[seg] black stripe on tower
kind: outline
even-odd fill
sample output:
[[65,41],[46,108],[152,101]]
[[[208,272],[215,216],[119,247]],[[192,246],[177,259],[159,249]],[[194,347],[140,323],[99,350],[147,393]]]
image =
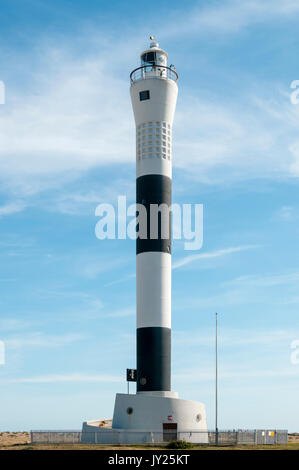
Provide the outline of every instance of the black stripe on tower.
[[[148,175],[140,176],[136,181],[136,202],[143,205],[146,209],[147,213],[147,239],[137,238],[136,249],[137,254],[145,252],[162,252],[171,253],[171,215],[159,214],[158,225],[158,239],[151,239],[150,234],[150,204],[166,204],[169,208],[171,205],[171,186],[172,182],[170,178],[166,176],[156,174],[154,175]],[[169,230],[169,237],[166,239],[162,239],[161,232],[161,227],[162,223],[168,224]]]
[[171,391],[171,329],[163,327],[146,327],[137,329],[137,392],[146,391]]

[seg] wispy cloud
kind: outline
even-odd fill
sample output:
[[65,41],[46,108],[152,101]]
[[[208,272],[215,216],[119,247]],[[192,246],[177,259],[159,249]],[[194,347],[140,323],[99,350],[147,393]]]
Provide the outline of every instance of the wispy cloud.
[[176,299],[175,308],[180,311],[185,311],[186,308],[204,311],[208,310],[212,312],[220,308],[233,307],[240,304],[242,310],[250,306],[254,309],[255,313],[260,312],[262,315],[270,307],[275,310],[279,308],[281,313],[286,305],[295,305],[299,304],[298,288],[299,282],[299,272],[295,271],[288,271],[290,272],[270,273],[251,275],[243,275],[227,281],[221,282],[213,294],[208,296],[203,293],[199,296],[194,295],[182,300],[180,298]]
[[132,307],[130,308],[126,308],[117,310],[112,312],[105,315],[106,318],[120,318],[124,317],[131,316],[135,315],[136,311],[136,309]]
[[106,284],[106,286],[110,286],[116,284],[123,283],[131,280],[132,279],[136,278],[136,274],[134,273],[133,273],[119,279],[112,281]]
[[[0,168],[4,184],[20,185],[19,191],[23,190],[29,192],[55,186],[55,179],[61,175],[70,178],[95,166],[129,161],[134,152],[134,138],[133,117],[127,87],[127,80],[119,78],[119,74],[112,72],[110,59],[105,53],[78,59],[70,56],[69,51],[64,51],[60,45],[58,50],[45,49],[42,61],[32,72],[32,81],[35,85],[35,92],[24,94],[24,89],[9,90],[14,96],[9,100],[0,116],[0,137],[1,141],[0,158]],[[25,184],[30,175],[32,182],[32,186]],[[132,115],[132,121],[127,120],[128,114]],[[126,49],[119,44],[115,48]],[[105,45],[106,53],[111,47]],[[35,179],[39,183],[34,187]],[[122,55],[118,49],[117,56]]]
[[33,326],[35,322],[32,322],[25,320],[14,318],[1,318],[0,321],[0,331],[13,331],[26,329]]
[[[253,378],[265,379],[270,378],[298,377],[298,370],[294,367],[271,369],[265,367],[258,370],[254,367],[249,366],[245,368],[243,364],[242,369],[234,368],[227,368],[219,373],[219,380],[230,379],[246,379],[250,380]],[[215,374],[211,369],[195,368],[191,368],[182,372],[175,373],[173,377],[176,382],[180,382],[199,383],[207,381],[215,381]]]
[[105,203],[109,203],[113,205],[117,215],[117,204],[119,195],[126,195],[128,201],[134,201],[135,195],[135,183],[126,179],[113,179],[113,186],[110,180],[101,184],[101,189],[97,191],[91,189],[86,191],[76,192],[71,191],[60,194],[54,200],[49,210],[60,212],[64,214],[75,215],[93,215],[98,204]]
[[[288,377],[298,376],[299,369],[290,364],[291,344],[294,338],[294,328],[230,328],[222,326],[219,332],[218,343],[221,351],[220,356],[220,379],[249,379],[253,377],[261,378]],[[175,371],[174,376],[175,381],[201,382],[214,380],[214,371],[213,364],[214,358],[215,332],[208,328],[202,328],[199,330],[174,332],[173,340],[175,353],[174,358]],[[184,356],[183,352],[188,348],[188,357],[185,368]],[[189,363],[202,365],[199,366],[189,367]],[[265,360],[260,361],[261,354]],[[254,349],[255,354],[251,354]]]
[[246,286],[247,288],[251,286],[262,287],[271,287],[281,285],[288,285],[299,282],[299,271],[292,272],[275,274],[255,275],[241,276],[230,281],[225,281],[227,282],[222,283],[222,286]]
[[[32,94],[16,89],[12,91],[13,97],[0,115],[0,170],[4,187],[18,194],[29,196],[44,189],[59,187],[98,166],[134,163],[134,123],[128,92],[128,81],[119,72],[130,52],[130,60],[135,61],[136,42],[132,49],[115,40],[110,45],[105,40],[101,47],[101,54],[78,58],[59,46],[57,50],[44,49],[42,63],[37,61],[32,73],[32,80],[36,88]],[[173,164],[184,169],[193,177],[210,182],[210,170],[213,170],[213,182],[223,179],[244,179],[262,176],[275,177],[279,175],[298,176],[298,147],[296,143],[297,121],[295,107],[277,90],[277,100],[270,104],[248,92],[246,110],[241,102],[223,102],[223,97],[217,100],[217,91],[208,100],[204,94],[199,100],[197,91],[185,92],[183,100],[178,104],[175,122],[175,141],[176,157]],[[208,25],[222,24],[222,14],[228,15],[227,25],[236,26],[235,17],[245,18],[253,11],[273,14],[273,10],[291,13],[297,12],[298,6],[288,1],[288,8],[275,1],[270,8],[258,6],[258,2],[228,2],[199,12],[198,21]],[[85,193],[62,194],[55,198],[55,208],[61,212],[72,214],[84,211],[87,204],[98,202],[99,193],[91,190]],[[2,207],[3,214],[13,213],[25,207],[19,202]],[[121,63],[115,65],[110,59],[114,56],[121,57]],[[264,88],[260,85],[259,95],[264,97],[267,84]],[[192,22],[187,20],[187,30],[179,33],[186,35]],[[286,157],[281,159],[281,147],[286,151]],[[231,16],[231,9],[238,12]],[[189,14],[196,21],[196,14]],[[196,28],[202,31],[196,22]],[[18,139],[13,138],[18,133]]]
[[282,206],[277,212],[275,215],[277,219],[279,219],[288,222],[294,221],[299,219],[299,210],[296,208],[292,206]]
[[31,238],[22,237],[19,235],[15,233],[16,234],[5,235],[3,236],[1,241],[0,242],[0,248],[16,248],[21,249],[26,248],[33,247],[35,243],[35,240]]
[[89,279],[95,279],[103,273],[119,268],[127,263],[128,259],[126,258],[119,258],[111,259],[111,256],[90,257],[86,256],[82,256],[78,261],[76,267],[76,271],[79,275]]
[[[135,61],[136,42],[131,49],[118,41],[103,41],[100,55],[94,54],[82,59],[59,46],[56,50],[44,49],[42,62],[37,60],[31,76],[36,89],[32,93],[17,89],[9,91],[14,95],[0,115],[0,169],[3,187],[21,197],[28,198],[48,188],[60,188],[94,168],[118,164],[134,164],[134,122],[128,92],[128,82],[119,71],[128,58],[128,49],[130,49],[130,60]],[[174,165],[185,170],[190,177],[211,183],[260,177],[298,176],[298,147],[296,143],[297,121],[295,107],[277,90],[276,103],[268,103],[247,91],[246,108],[235,100],[223,103],[223,97],[217,100],[217,90],[207,99],[205,94],[199,100],[197,90],[187,91],[177,108],[175,123],[175,152]],[[204,31],[201,26],[218,28],[219,23],[234,27],[255,14],[293,14],[298,11],[298,6],[290,2],[283,6],[277,1],[271,3],[271,7],[259,6],[259,2],[230,2],[198,10],[198,14],[189,13],[186,30],[180,30],[180,34],[187,34],[194,21],[194,30]],[[66,214],[86,214],[86,207],[102,201],[104,191],[99,192],[92,191],[55,195],[53,209]],[[3,215],[23,210],[25,206],[23,201],[2,206]],[[264,97],[267,84],[255,92]],[[116,64],[110,60],[114,56],[121,57],[121,64]],[[123,184],[126,193],[133,188]],[[283,149],[286,158],[280,158]],[[227,17],[227,23],[223,22],[223,16]]]
[[86,335],[74,333],[70,333],[63,335],[46,335],[42,333],[38,332],[29,333],[12,337],[4,338],[5,343],[7,347],[13,349],[17,349],[27,347],[31,347],[54,348],[61,347],[72,343],[86,339]]
[[[221,328],[220,340],[222,347],[228,347],[252,345],[273,346],[274,349],[278,344],[290,343],[294,338],[294,331],[285,329],[261,329],[253,330],[233,328]],[[215,342],[215,332],[210,329],[202,329],[194,331],[175,331],[173,335],[174,337],[173,341],[179,348],[184,345],[213,346]]]
[[299,6],[297,0],[264,0],[261,2],[258,0],[225,0],[220,2],[210,2],[204,6],[193,8],[185,13],[181,13],[180,21],[176,26],[176,22],[170,22],[166,32],[163,33],[166,37],[176,35],[174,34],[186,35],[191,34],[202,35],[210,33],[218,34],[228,34],[237,33],[253,25],[267,23],[275,21],[280,21],[284,18],[288,19],[296,18],[299,11]]
[[199,260],[216,258],[228,255],[233,253],[250,250],[251,249],[257,248],[257,245],[246,245],[242,246],[232,247],[209,252],[196,254],[197,255],[190,255],[183,258],[174,263],[172,267],[174,269],[176,269],[194,262]]
[[42,376],[17,378],[6,378],[0,379],[0,383],[37,383],[49,383],[82,382],[101,383],[120,382],[121,378],[117,376],[107,375],[91,375],[80,373],[70,373],[68,374],[51,374]]
[[4,205],[0,206],[0,218],[4,216],[5,216],[17,213],[22,211],[26,208],[27,204],[23,202],[19,201],[15,201],[17,202],[11,202]]
[[258,83],[253,94],[250,90],[246,90],[246,111],[242,99],[224,102],[215,93],[207,100],[204,94],[200,99],[189,92],[185,94],[181,103],[177,108],[175,123],[175,141],[176,157],[174,162],[176,166],[185,170],[189,177],[211,184],[227,182],[247,180],[261,177],[275,179],[283,177],[299,177],[299,145],[297,141],[297,125],[299,117],[299,106],[292,105],[286,90],[282,91],[275,83],[272,87],[274,97],[268,98],[268,90],[266,84]]
[[[136,310],[135,307],[129,307],[121,308],[114,310],[108,309],[103,305],[99,305],[97,308],[97,305],[91,306],[90,310],[84,310],[83,318],[86,319],[92,320],[99,319],[104,319],[123,318],[132,316],[136,314]],[[78,314],[71,313],[73,318],[77,317],[82,318],[82,311]]]

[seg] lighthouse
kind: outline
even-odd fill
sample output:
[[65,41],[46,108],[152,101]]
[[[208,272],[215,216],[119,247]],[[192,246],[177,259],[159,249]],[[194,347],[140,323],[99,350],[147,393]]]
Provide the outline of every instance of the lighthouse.
[[136,291],[137,301],[136,305],[137,323],[137,392],[169,392],[171,388],[171,222],[170,218],[172,179],[172,128],[178,92],[178,74],[167,65],[168,58],[166,52],[159,48],[159,44],[154,39],[150,44],[150,48],[141,54],[141,65],[130,74],[131,85],[130,89],[136,127],[136,192],[137,214],[141,204],[143,209],[139,215],[139,228],[136,246]]
[[[136,128],[136,204],[137,220],[136,261],[136,394],[117,393],[116,397],[111,428],[104,428],[96,430],[96,442],[115,443],[159,442],[174,439],[183,439],[188,441],[206,443],[208,438],[205,406],[200,402],[180,399],[175,391],[171,390],[171,213],[172,189],[172,129],[178,93],[178,75],[173,65],[168,66],[168,55],[159,45],[155,38],[151,36],[150,47],[140,54],[140,65],[130,73],[130,93]],[[89,440],[92,431],[99,426],[100,420],[83,423],[83,433],[85,442]]]

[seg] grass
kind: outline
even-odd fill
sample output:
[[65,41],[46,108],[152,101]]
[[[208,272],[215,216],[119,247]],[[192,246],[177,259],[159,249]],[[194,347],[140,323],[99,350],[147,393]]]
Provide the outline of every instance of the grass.
[[[155,450],[162,450],[166,452],[171,452],[171,449],[189,449],[190,443],[179,442],[171,443],[161,446],[153,444],[143,445],[114,445],[92,444],[32,444],[30,441],[30,433],[27,432],[11,433],[0,432],[0,450],[73,450]],[[209,446],[205,444],[198,445],[192,444],[190,451],[195,452],[199,450],[246,450],[299,450],[299,434],[294,433],[289,435],[289,444],[273,445],[248,445],[226,446]],[[187,443],[188,448],[184,447]]]
[[[112,445],[104,445],[96,444],[92,445],[86,444],[18,444],[11,445],[4,446],[0,446],[0,450],[33,450],[107,450],[163,450],[171,453],[171,449],[167,449],[166,447],[140,446],[128,446],[122,445],[118,446]],[[241,450],[245,451],[252,450],[299,450],[299,442],[292,443],[277,445],[250,445],[228,446],[222,447],[218,446],[194,445],[190,451],[195,452],[199,450],[221,450],[225,451],[230,450]]]

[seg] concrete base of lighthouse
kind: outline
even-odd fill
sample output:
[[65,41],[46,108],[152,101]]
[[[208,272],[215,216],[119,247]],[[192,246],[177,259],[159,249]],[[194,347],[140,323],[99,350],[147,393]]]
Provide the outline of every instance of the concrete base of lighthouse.
[[140,392],[136,394],[117,394],[116,396],[113,419],[111,428],[103,428],[99,427],[99,421],[84,422],[82,430],[82,442],[90,443],[115,444],[153,443],[164,442],[177,439],[195,443],[208,443],[208,436],[205,406],[201,403],[187,400],[179,399],[175,392]]

